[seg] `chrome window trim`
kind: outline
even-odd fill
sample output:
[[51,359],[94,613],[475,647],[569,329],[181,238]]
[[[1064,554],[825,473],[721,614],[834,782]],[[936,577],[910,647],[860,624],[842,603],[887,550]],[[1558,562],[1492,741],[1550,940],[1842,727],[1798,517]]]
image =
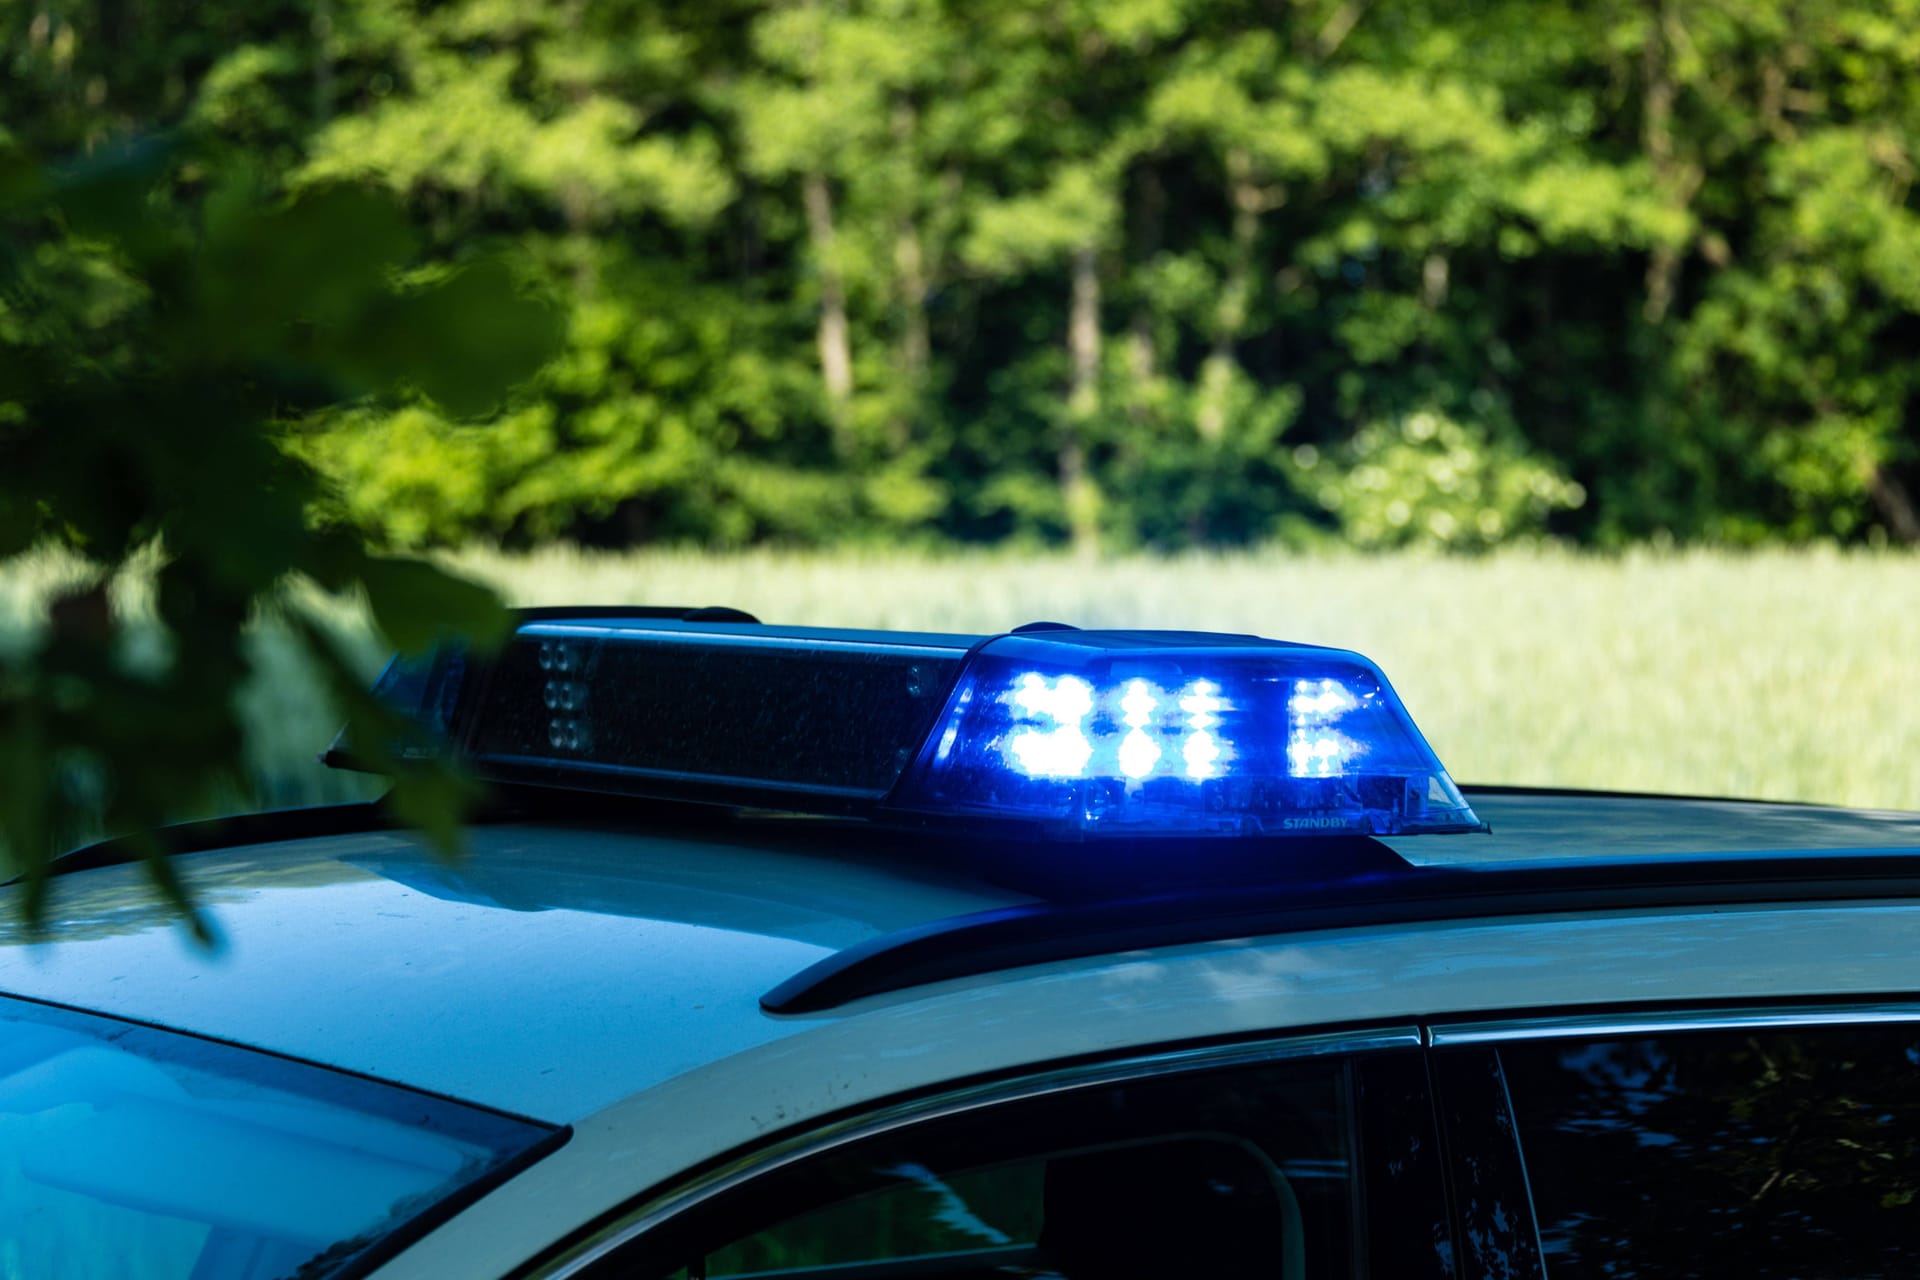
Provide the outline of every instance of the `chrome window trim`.
[[622,640],[636,637],[673,641],[693,646],[789,650],[807,652],[825,650],[860,652],[877,655],[945,659],[958,664],[966,654],[965,645],[939,646],[826,637],[801,637],[757,634],[745,635],[676,628],[654,628],[556,621],[523,623],[517,633],[525,637],[594,640]]
[[1423,1046],[1423,1031],[1416,1025],[1396,1025],[1382,1028],[1301,1035],[1158,1053],[1059,1068],[1013,1079],[965,1087],[930,1097],[880,1107],[791,1136],[733,1159],[651,1197],[581,1243],[520,1273],[541,1280],[568,1280],[661,1224],[759,1177],[850,1144],[886,1134],[908,1126],[948,1118],[984,1108],[1122,1082],[1221,1068]]
[[1659,1034],[1663,1033],[1799,1027],[1920,1023],[1920,1002],[1874,1002],[1859,1004],[1792,1005],[1638,1013],[1602,1012],[1572,1015],[1523,1016],[1497,1020],[1427,1024],[1427,1043],[1433,1047],[1493,1044],[1556,1039]]

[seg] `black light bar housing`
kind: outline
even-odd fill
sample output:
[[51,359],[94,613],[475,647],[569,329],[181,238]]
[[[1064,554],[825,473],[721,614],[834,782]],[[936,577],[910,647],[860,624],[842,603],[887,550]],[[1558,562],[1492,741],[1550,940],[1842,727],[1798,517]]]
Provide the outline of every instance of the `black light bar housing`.
[[[377,695],[426,729],[479,777],[496,782],[778,808],[804,798],[810,811],[865,812],[890,792],[932,726],[978,636],[769,626],[735,610],[523,610],[505,647],[484,661],[452,647],[390,664],[374,687]],[[338,740],[322,759],[338,767],[357,768],[349,744]]]

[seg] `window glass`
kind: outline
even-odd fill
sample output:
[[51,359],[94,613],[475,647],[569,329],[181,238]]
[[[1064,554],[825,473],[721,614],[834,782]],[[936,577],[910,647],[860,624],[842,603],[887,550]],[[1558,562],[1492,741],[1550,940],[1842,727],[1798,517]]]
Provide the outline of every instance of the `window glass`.
[[897,1181],[878,1190],[822,1207],[721,1247],[706,1257],[705,1274],[717,1278],[852,1262],[1000,1250],[1016,1256],[1037,1246],[1041,1224],[1039,1209],[1044,1188],[1045,1162],[1027,1160],[939,1175],[923,1165],[904,1164],[885,1171]]
[[0,1276],[228,1280],[323,1275],[383,1233],[549,1136],[550,1130],[284,1060],[159,1031],[12,1001],[0,1001]]
[[1433,1056],[1433,1073],[1447,1138],[1452,1198],[1465,1273],[1511,1280],[1541,1280],[1544,1272],[1521,1151],[1517,1142],[1510,1101],[1496,1052],[1477,1047],[1439,1051]]
[[1365,1253],[1361,1273],[1394,1280],[1451,1280],[1456,1274],[1456,1247],[1446,1208],[1441,1160],[1429,1091],[1427,1065],[1419,1054],[1385,1053],[1360,1058],[1354,1063],[1355,1105],[1360,1120],[1364,1194],[1365,1226],[1358,1234]]
[[1555,1278],[1739,1276],[1746,1280],[1849,1280],[1914,1274],[1920,1262],[1916,1196],[1920,1196],[1920,1030],[1906,1025],[1674,1034],[1660,1037],[1512,1045],[1501,1048],[1550,1275]]
[[745,1190],[679,1217],[610,1261],[596,1276],[740,1277],[805,1270],[810,1276],[1054,1276],[1077,1280],[1148,1276],[1320,1280],[1354,1275],[1358,1189],[1349,1070],[1343,1063],[1322,1060],[1163,1077],[1061,1093],[934,1121],[767,1174]]

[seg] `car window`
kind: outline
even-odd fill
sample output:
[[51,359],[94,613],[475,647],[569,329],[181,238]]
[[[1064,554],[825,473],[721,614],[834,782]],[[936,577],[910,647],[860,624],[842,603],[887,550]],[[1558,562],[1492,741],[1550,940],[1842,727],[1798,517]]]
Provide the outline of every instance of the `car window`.
[[1039,1242],[1046,1161],[1029,1159],[942,1173],[911,1161],[885,1171],[894,1181],[880,1189],[802,1213],[713,1250],[703,1258],[707,1277],[745,1276],[802,1268],[898,1259],[976,1254],[1011,1261],[1031,1256]]
[[1470,1276],[1498,1277],[1502,1280],[1544,1280],[1545,1275],[1521,1151],[1515,1138],[1511,1104],[1495,1050],[1475,1047],[1437,1052],[1431,1067],[1446,1140],[1455,1231],[1461,1247],[1463,1269]]
[[1681,1033],[1653,1037],[1514,1044],[1501,1049],[1549,1273],[1554,1279],[1713,1276],[1815,1280],[1912,1275],[1920,1261],[1920,1234],[1913,1230],[1920,1192],[1920,1028],[1880,1024],[1864,1027]]
[[[1071,1280],[1148,1276],[1261,1277],[1265,1280],[1324,1280],[1361,1274],[1364,1213],[1357,1098],[1365,1092],[1350,1063],[1312,1060],[1154,1077],[1051,1094],[923,1123],[789,1166],[669,1222],[605,1263],[594,1276],[717,1278],[805,1273],[818,1277],[1053,1275]],[[1416,1224],[1442,1220],[1437,1167],[1427,1170],[1427,1206],[1413,1213]],[[1422,1165],[1397,1141],[1390,1162],[1402,1180]],[[1418,1056],[1402,1057],[1417,1078]]]
[[553,1137],[550,1129],[285,1060],[156,1030],[9,1000],[0,1002],[0,1275],[78,1279],[137,1276],[147,1280],[266,1280],[281,1276],[323,1277],[390,1230]]

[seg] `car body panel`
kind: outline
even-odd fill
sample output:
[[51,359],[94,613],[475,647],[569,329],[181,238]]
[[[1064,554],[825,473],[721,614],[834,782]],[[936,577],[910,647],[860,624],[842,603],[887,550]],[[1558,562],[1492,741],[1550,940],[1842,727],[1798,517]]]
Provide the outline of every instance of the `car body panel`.
[[563,1225],[616,1210],[637,1194],[722,1153],[768,1141],[775,1134],[916,1092],[1089,1055],[1132,1052],[1222,1036],[1263,1036],[1340,1026],[1394,1025],[1450,1015],[1627,1005],[1658,1006],[1880,995],[1912,988],[1920,902],[1872,903],[1550,916],[1335,931],[1285,938],[1233,941],[1038,966],[873,997],[809,1022],[805,1032],[762,1044],[670,1081],[576,1124],[570,1144],[430,1235],[380,1274],[393,1277],[499,1274],[553,1239]]
[[[397,1277],[505,1274],[584,1223],[719,1156],[834,1117],[990,1076],[1201,1041],[1542,1011],[1893,995],[1911,991],[1920,902],[1902,900],[1670,907],[1369,926],[1183,945],[1030,965],[879,994],[815,1014],[775,1016],[759,1007],[761,994],[833,952],[890,933],[1032,899],[925,863],[912,835],[837,843],[832,823],[743,821],[664,836],[610,826],[605,820],[476,826],[465,860],[448,865],[407,835],[373,831],[187,854],[176,863],[224,942],[212,953],[185,939],[137,866],[101,867],[56,880],[53,940],[0,933],[0,991],[240,1043],[574,1128],[567,1145],[422,1238],[380,1273]],[[1409,860],[1452,865],[1821,850],[1920,850],[1920,817],[1783,805],[1468,791],[1493,833],[1389,841]]]
[[1729,800],[1462,788],[1476,812],[1492,826],[1490,834],[1455,837],[1386,837],[1383,841],[1404,858],[1417,863],[1538,864],[1579,860],[1690,855],[1897,850],[1920,850],[1920,814]]

